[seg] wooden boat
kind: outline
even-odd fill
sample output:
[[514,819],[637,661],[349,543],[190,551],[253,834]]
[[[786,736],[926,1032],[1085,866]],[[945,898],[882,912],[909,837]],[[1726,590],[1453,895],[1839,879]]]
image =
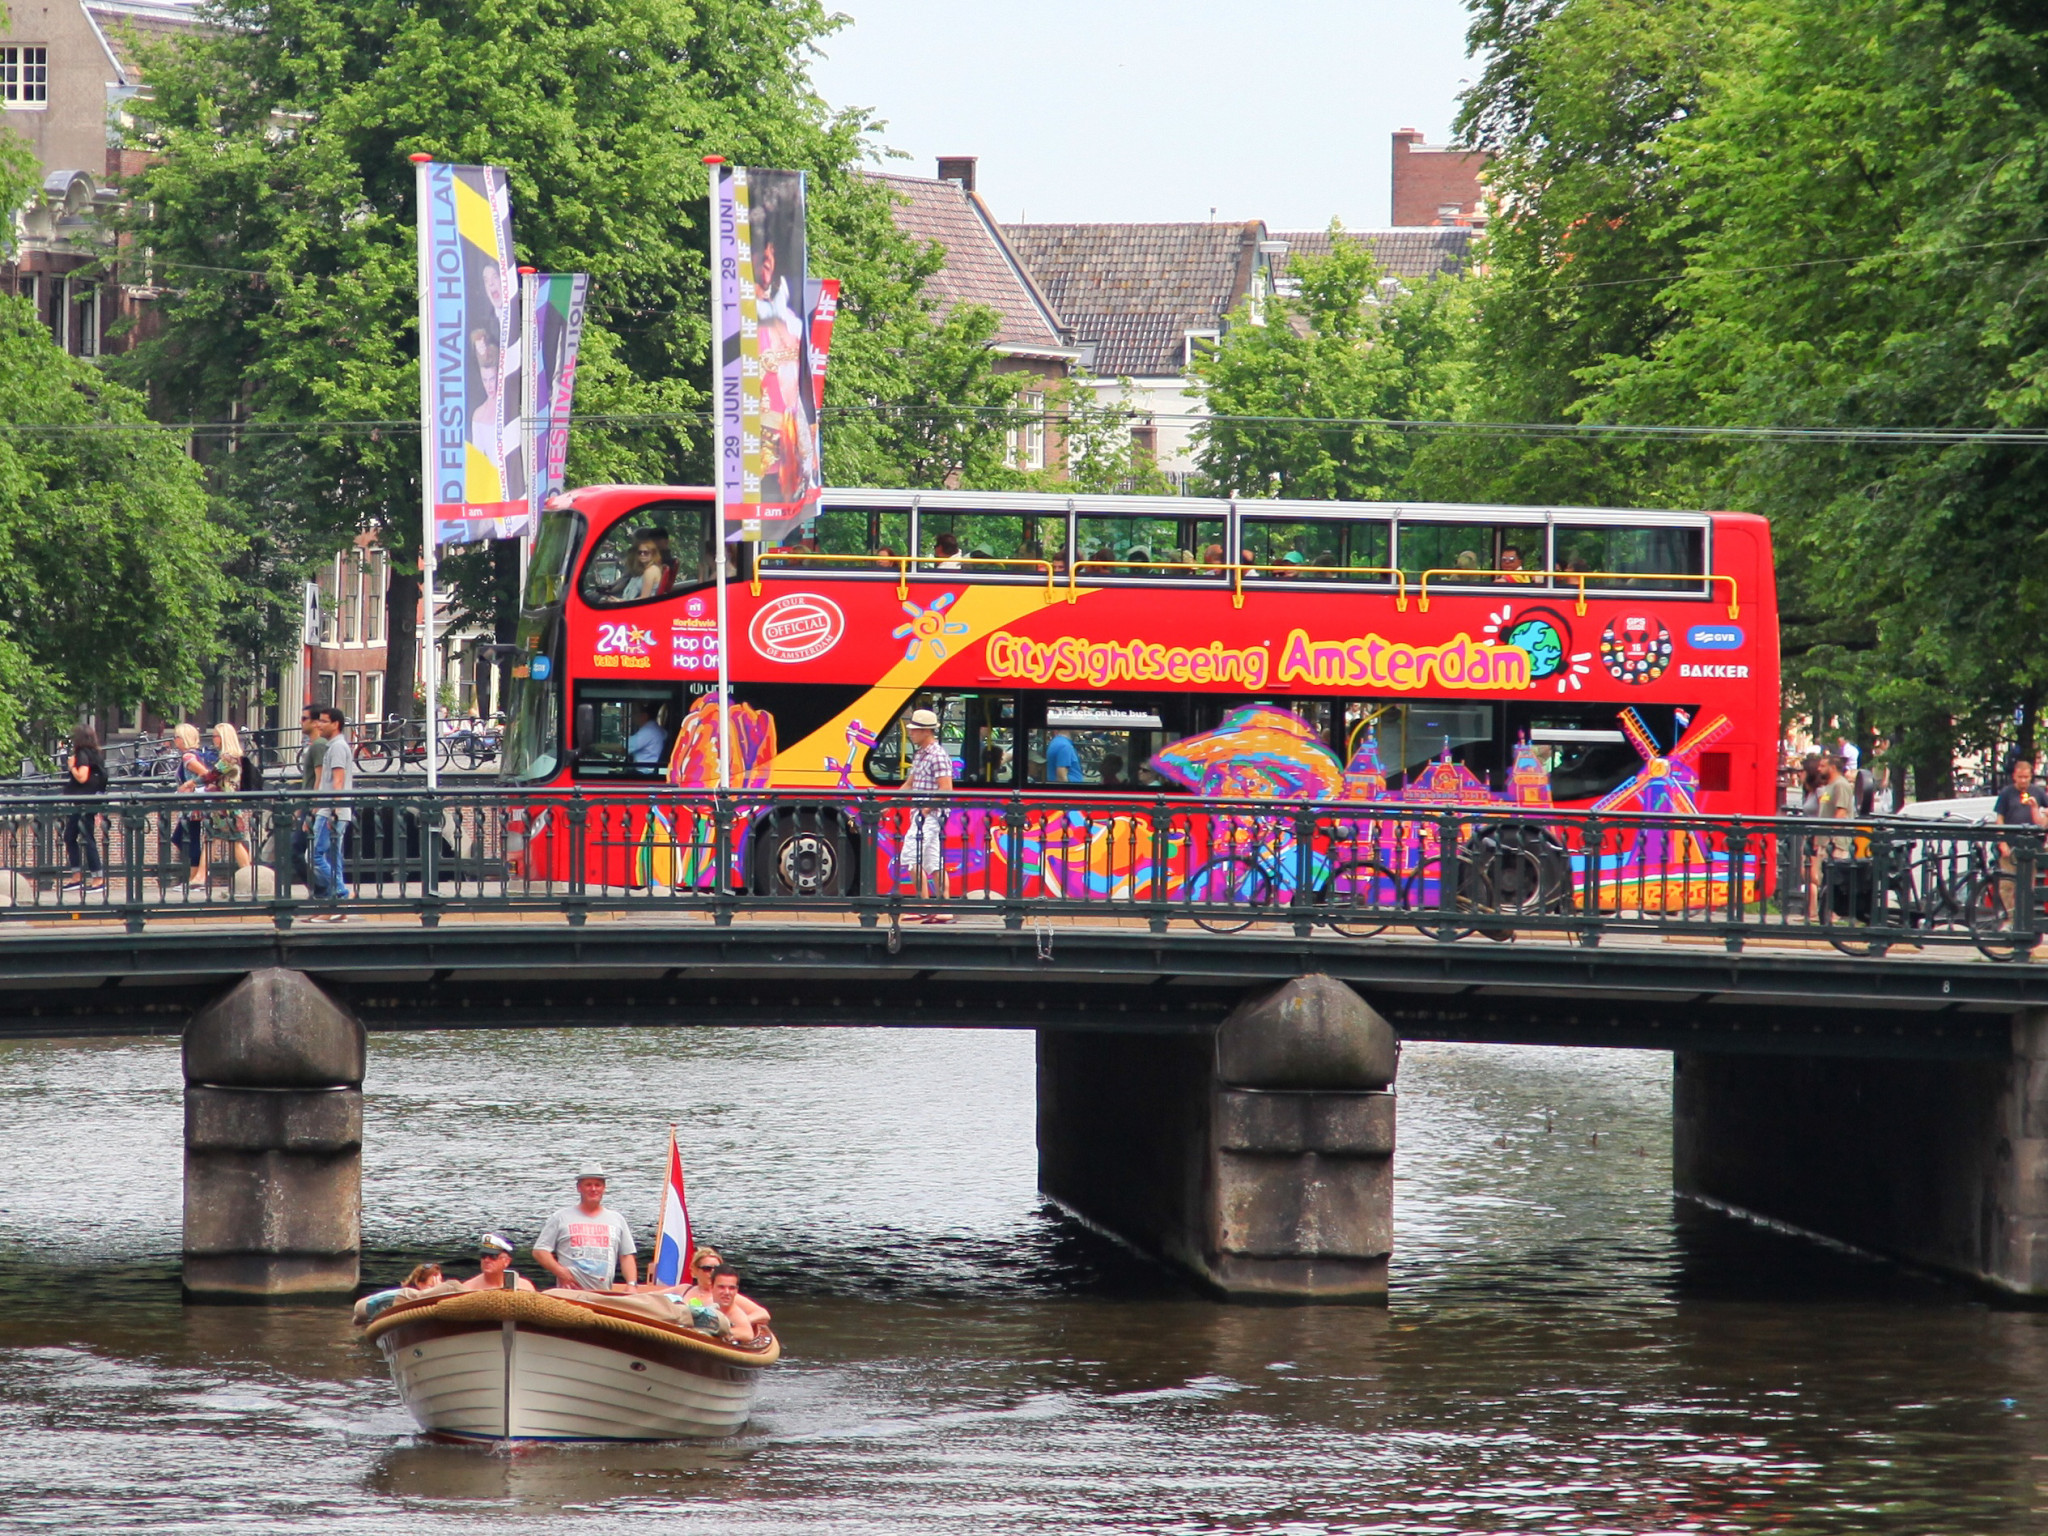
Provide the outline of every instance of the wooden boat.
[[364,1336],[382,1351],[409,1412],[428,1434],[468,1441],[642,1441],[721,1436],[738,1432],[749,1419],[759,1377],[780,1358],[780,1343],[766,1331],[754,1344],[740,1345],[675,1321],[688,1315],[663,1296],[489,1290],[431,1292],[398,1301],[365,1325]]

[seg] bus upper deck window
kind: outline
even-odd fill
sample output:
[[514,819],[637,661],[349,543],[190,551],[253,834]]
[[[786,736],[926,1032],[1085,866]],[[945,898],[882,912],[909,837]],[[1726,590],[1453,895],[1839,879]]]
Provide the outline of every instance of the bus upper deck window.
[[1559,525],[1555,532],[1558,570],[1569,573],[1589,573],[1588,590],[1669,588],[1680,591],[1702,591],[1704,583],[1657,579],[1701,575],[1705,569],[1704,530],[1698,527]]
[[842,576],[863,573],[863,567],[854,557],[875,557],[877,570],[894,569],[886,564],[908,552],[909,513],[872,508],[838,506],[820,510],[815,517],[786,533],[774,550],[764,550],[760,563],[764,573],[781,570],[796,574]]
[[1404,520],[1398,533],[1399,566],[1411,580],[1432,572],[1432,584],[1496,585],[1524,580],[1522,573],[1540,573],[1548,568],[1546,531],[1542,523],[1426,522]]
[[921,568],[971,572],[984,576],[1044,579],[1048,566],[1063,572],[1066,560],[1067,522],[1064,512],[1010,513],[921,509],[918,522],[919,562]]
[[1109,516],[1083,514],[1077,519],[1075,560],[1083,564],[1078,574],[1083,580],[1150,579],[1196,580],[1231,563],[1223,558],[1226,526],[1221,517],[1132,514]]
[[580,516],[571,510],[554,510],[543,515],[536,533],[529,562],[524,606],[530,608],[548,607],[560,600],[581,522]]
[[1241,523],[1241,563],[1253,568],[1244,573],[1248,580],[1277,579],[1320,581],[1381,581],[1389,564],[1390,526],[1384,522],[1330,519],[1292,520],[1246,516]]
[[583,568],[580,593],[584,601],[597,607],[611,607],[657,599],[716,578],[715,551],[710,509],[702,504],[666,504],[639,509],[618,520],[596,543]]

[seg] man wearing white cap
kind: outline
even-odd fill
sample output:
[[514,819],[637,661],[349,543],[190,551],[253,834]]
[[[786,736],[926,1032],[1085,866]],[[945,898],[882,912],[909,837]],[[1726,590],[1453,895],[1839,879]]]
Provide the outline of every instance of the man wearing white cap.
[[[914,879],[919,896],[942,899],[947,895],[943,864],[944,807],[929,806],[912,811],[901,855],[901,868]],[[954,788],[950,757],[938,741],[940,720],[933,710],[922,708],[913,710],[905,721],[905,731],[913,747],[905,788],[914,797],[950,794]],[[928,923],[952,923],[952,916],[934,912],[921,919]]]
[[608,1292],[613,1288],[615,1269],[622,1271],[628,1287],[637,1282],[637,1246],[625,1218],[602,1204],[608,1179],[603,1168],[587,1164],[576,1177],[579,1204],[560,1208],[549,1217],[535,1241],[533,1251],[535,1259],[562,1287]]
[[503,1234],[487,1233],[480,1240],[480,1274],[462,1283],[462,1289],[466,1291],[509,1289],[531,1291],[535,1289],[531,1282],[511,1271],[509,1265],[514,1252],[513,1244]]

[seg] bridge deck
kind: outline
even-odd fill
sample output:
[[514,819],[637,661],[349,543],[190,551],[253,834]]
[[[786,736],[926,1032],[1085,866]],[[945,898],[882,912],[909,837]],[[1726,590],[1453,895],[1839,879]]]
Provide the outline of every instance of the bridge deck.
[[440,909],[357,912],[347,924],[306,926],[306,903],[154,905],[138,928],[125,915],[14,909],[0,931],[0,1036],[175,1033],[190,1010],[251,969],[274,964],[306,970],[348,997],[372,1029],[708,1024],[820,1026],[863,1024],[1173,1030],[1208,1027],[1252,988],[1315,970],[1341,977],[1370,997],[1406,1038],[1957,1058],[2002,1055],[2016,1011],[2048,1005],[2048,965],[1992,963],[1967,948],[1895,949],[1883,957],[1845,957],[1819,938],[1751,937],[1733,954],[1722,936],[1606,927],[1596,948],[1558,930],[1517,930],[1511,943],[1471,934],[1452,943],[1404,928],[1361,939],[1274,921],[1219,935],[1186,920],[1082,912],[1006,926],[1000,909],[964,910],[953,925],[927,927],[885,910],[869,925],[851,910],[719,912],[669,901],[574,912]]

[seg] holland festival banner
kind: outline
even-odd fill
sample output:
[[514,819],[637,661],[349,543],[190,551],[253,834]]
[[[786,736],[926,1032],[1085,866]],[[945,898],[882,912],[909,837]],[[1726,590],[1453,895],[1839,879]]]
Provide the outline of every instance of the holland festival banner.
[[802,172],[725,167],[719,170],[719,305],[724,345],[718,407],[721,478],[727,507],[728,537],[774,542],[789,528],[812,514],[820,489],[816,394],[812,380],[811,291],[807,280],[805,178]]
[[587,299],[588,274],[535,273],[528,276],[528,332],[534,364],[527,372],[526,414],[533,420],[534,469],[531,508],[534,519],[548,500],[565,489],[567,451],[574,382]]
[[530,505],[521,410],[522,321],[506,173],[502,168],[426,162],[420,165],[422,267],[428,290],[422,306],[429,333],[422,345],[423,406],[431,437],[430,469],[433,538],[436,545],[516,536],[526,530]]

